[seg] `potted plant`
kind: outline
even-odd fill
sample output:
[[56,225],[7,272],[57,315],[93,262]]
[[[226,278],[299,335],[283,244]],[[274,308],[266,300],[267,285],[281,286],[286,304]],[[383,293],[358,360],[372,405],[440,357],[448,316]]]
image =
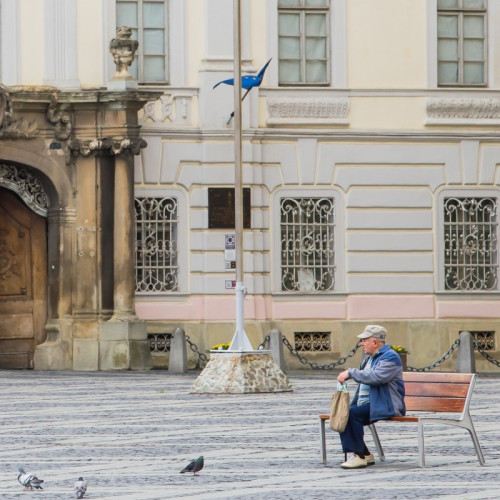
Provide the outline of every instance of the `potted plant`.
[[391,348],[398,353],[401,359],[403,367],[403,371],[407,371],[407,356],[409,352],[406,348],[400,345],[391,345]]

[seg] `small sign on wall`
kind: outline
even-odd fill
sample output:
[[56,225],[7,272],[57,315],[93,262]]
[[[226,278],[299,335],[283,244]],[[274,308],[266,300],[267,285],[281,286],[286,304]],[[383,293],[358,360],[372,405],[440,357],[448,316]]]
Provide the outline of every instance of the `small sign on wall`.
[[225,271],[235,271],[236,269],[236,261],[230,260],[226,260],[225,263]]
[[236,244],[235,233],[229,233],[225,234],[225,260],[228,261],[235,261],[236,259],[236,250],[235,246]]
[[225,271],[236,271],[236,250],[235,246],[236,244],[235,233],[226,233],[225,236],[225,247],[224,251],[225,263]]
[[[235,188],[220,188],[208,188],[208,225],[209,229],[235,229]],[[251,193],[250,188],[243,188],[243,198],[242,202],[243,206],[243,226],[246,230],[251,228]]]
[[225,280],[225,288],[228,289],[235,289],[236,285],[236,280]]

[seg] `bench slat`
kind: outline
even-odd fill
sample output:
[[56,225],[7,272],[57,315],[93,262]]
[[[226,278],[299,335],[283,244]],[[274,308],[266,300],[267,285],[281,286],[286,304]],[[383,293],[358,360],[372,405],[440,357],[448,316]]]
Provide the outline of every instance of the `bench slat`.
[[403,378],[405,382],[423,382],[427,383],[432,382],[457,383],[463,383],[470,384],[474,375],[469,373],[454,373],[432,372],[403,372]]
[[425,396],[466,398],[469,388],[469,384],[432,383],[426,384],[419,382],[405,382],[405,396]]
[[411,422],[417,422],[419,421],[419,417],[415,416],[396,416],[384,421],[392,421]]
[[465,398],[445,398],[441,397],[435,398],[427,396],[423,397],[405,396],[405,403],[407,411],[420,411],[443,412],[455,412],[459,413],[463,411],[465,403]]

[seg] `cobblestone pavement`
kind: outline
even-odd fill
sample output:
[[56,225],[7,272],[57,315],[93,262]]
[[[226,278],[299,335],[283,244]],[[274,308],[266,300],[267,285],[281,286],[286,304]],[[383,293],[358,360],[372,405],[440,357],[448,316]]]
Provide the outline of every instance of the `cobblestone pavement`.
[[[343,458],[337,434],[330,432],[328,436],[328,466],[322,465],[319,448],[318,414],[328,411],[331,394],[335,386],[333,372],[294,372],[289,375],[294,391],[290,393],[230,395],[189,394],[189,390],[198,373],[171,375],[163,371],[106,373],[0,371],[2,410],[0,414],[0,496],[1,500],[37,498],[52,500],[74,498],[72,484],[81,475],[90,483],[85,499],[161,500],[166,499],[323,499],[499,499],[500,457],[500,378],[480,377],[472,400],[471,411],[487,465],[480,467],[467,431],[456,427],[428,426],[426,430],[426,469],[418,468],[416,424],[380,423],[378,429],[387,460],[367,469],[344,471],[338,467]],[[17,468],[22,465],[45,480],[43,491],[24,491],[17,481]],[[205,467],[198,476],[178,474],[189,460],[204,454]],[[372,443],[369,431],[366,443]]]

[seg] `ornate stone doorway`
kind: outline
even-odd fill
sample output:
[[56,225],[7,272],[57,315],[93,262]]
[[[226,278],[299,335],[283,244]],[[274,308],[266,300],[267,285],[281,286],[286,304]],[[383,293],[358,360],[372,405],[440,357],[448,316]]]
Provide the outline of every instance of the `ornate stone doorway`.
[[0,369],[21,369],[33,367],[34,348],[45,340],[44,328],[47,318],[47,236],[46,219],[29,209],[14,192],[0,187]]

